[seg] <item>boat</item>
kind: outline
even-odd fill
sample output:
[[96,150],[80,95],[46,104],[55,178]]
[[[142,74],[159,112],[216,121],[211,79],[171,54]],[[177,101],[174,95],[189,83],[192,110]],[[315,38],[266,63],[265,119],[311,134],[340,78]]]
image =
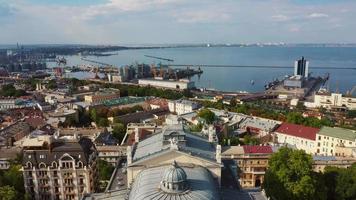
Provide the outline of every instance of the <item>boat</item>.
[[251,85],[254,85],[255,81],[254,83],[254,80],[251,80]]

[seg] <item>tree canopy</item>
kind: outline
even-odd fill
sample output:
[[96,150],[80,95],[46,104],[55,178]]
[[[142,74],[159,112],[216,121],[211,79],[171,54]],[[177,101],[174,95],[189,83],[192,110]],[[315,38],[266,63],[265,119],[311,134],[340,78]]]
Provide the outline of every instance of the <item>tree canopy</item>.
[[203,109],[198,112],[198,116],[202,118],[206,121],[207,124],[212,124],[215,120],[215,114],[211,111],[208,109]]
[[344,169],[346,168],[327,167],[325,168],[324,177],[325,183],[327,188],[327,192],[328,200],[355,200],[356,198],[356,165],[355,163],[349,168]]
[[125,128],[124,124],[120,123],[115,123],[113,126],[113,132],[112,130],[113,137],[114,137],[121,143],[126,133],[126,126]]
[[312,170],[312,157],[301,150],[293,150],[286,147],[281,147],[278,152],[274,153],[271,157],[269,161],[269,167],[265,175],[265,181],[263,186],[265,189],[267,195],[273,199],[280,200],[290,199],[288,200],[301,200],[299,199],[308,200],[322,200],[326,199],[326,190],[324,186],[318,184],[319,177]]
[[26,95],[26,92],[25,91],[20,89],[18,91],[13,85],[9,84],[8,85],[4,85],[0,91],[0,96],[5,96],[18,97]]

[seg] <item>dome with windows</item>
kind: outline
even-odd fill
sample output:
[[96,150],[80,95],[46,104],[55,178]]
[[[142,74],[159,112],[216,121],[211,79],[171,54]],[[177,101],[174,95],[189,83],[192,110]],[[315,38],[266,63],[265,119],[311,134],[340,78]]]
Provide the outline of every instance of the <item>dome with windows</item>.
[[178,166],[178,164],[174,161],[171,167],[167,168],[164,173],[161,181],[160,186],[161,190],[167,193],[180,193],[186,191],[188,188],[187,177],[186,173],[182,168]]

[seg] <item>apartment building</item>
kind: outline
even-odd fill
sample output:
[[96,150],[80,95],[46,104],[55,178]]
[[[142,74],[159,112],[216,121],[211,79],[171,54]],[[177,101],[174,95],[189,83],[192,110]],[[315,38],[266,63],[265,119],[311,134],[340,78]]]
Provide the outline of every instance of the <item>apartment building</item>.
[[108,90],[103,90],[93,93],[95,94],[85,95],[84,98],[85,102],[90,104],[92,105],[96,105],[104,103],[105,101],[112,100],[120,98],[120,92],[119,90],[107,89]]
[[268,166],[268,161],[273,151],[271,146],[244,145],[246,146],[234,146],[224,147],[222,151],[222,160],[233,160],[236,165],[236,177],[239,183],[241,188],[248,188],[259,187],[263,184],[265,172]]
[[[310,107],[323,107],[328,109],[337,108],[342,108],[351,110],[355,110],[356,108],[356,99],[355,97],[351,97],[345,96],[339,93],[329,93],[325,92],[323,93],[319,93],[315,94],[314,99],[314,101],[311,105],[310,103]],[[308,106],[309,104],[305,105]]]
[[335,155],[335,151],[337,146],[344,147],[356,147],[356,131],[348,129],[336,127],[322,127],[320,131],[316,134],[316,139],[317,145],[316,150],[316,154],[321,155],[327,156],[331,156]]
[[97,153],[90,139],[84,138],[79,139],[74,137],[72,138],[60,139],[45,135],[26,139],[23,144],[24,154],[22,168],[26,192],[31,195],[31,199],[42,200],[79,200],[85,195],[96,191],[98,178],[96,165]]
[[283,123],[274,131],[275,137],[275,141],[280,144],[286,144],[288,145],[296,147],[294,148],[305,150],[306,153],[313,154],[315,153],[316,143],[316,135],[319,131],[319,129],[317,128],[309,127],[301,125],[294,124],[288,123]]
[[186,100],[177,100],[175,101],[169,101],[168,103],[168,107],[170,112],[175,113],[178,115],[180,115],[192,112],[200,107],[200,106],[197,102]]

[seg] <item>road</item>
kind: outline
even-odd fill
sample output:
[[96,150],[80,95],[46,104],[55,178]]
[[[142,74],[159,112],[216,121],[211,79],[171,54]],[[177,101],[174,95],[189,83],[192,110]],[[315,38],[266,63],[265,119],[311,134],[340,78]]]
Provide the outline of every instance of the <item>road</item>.
[[222,189],[222,200],[267,200],[263,195],[261,191],[252,189],[253,190],[245,190],[227,189]]

